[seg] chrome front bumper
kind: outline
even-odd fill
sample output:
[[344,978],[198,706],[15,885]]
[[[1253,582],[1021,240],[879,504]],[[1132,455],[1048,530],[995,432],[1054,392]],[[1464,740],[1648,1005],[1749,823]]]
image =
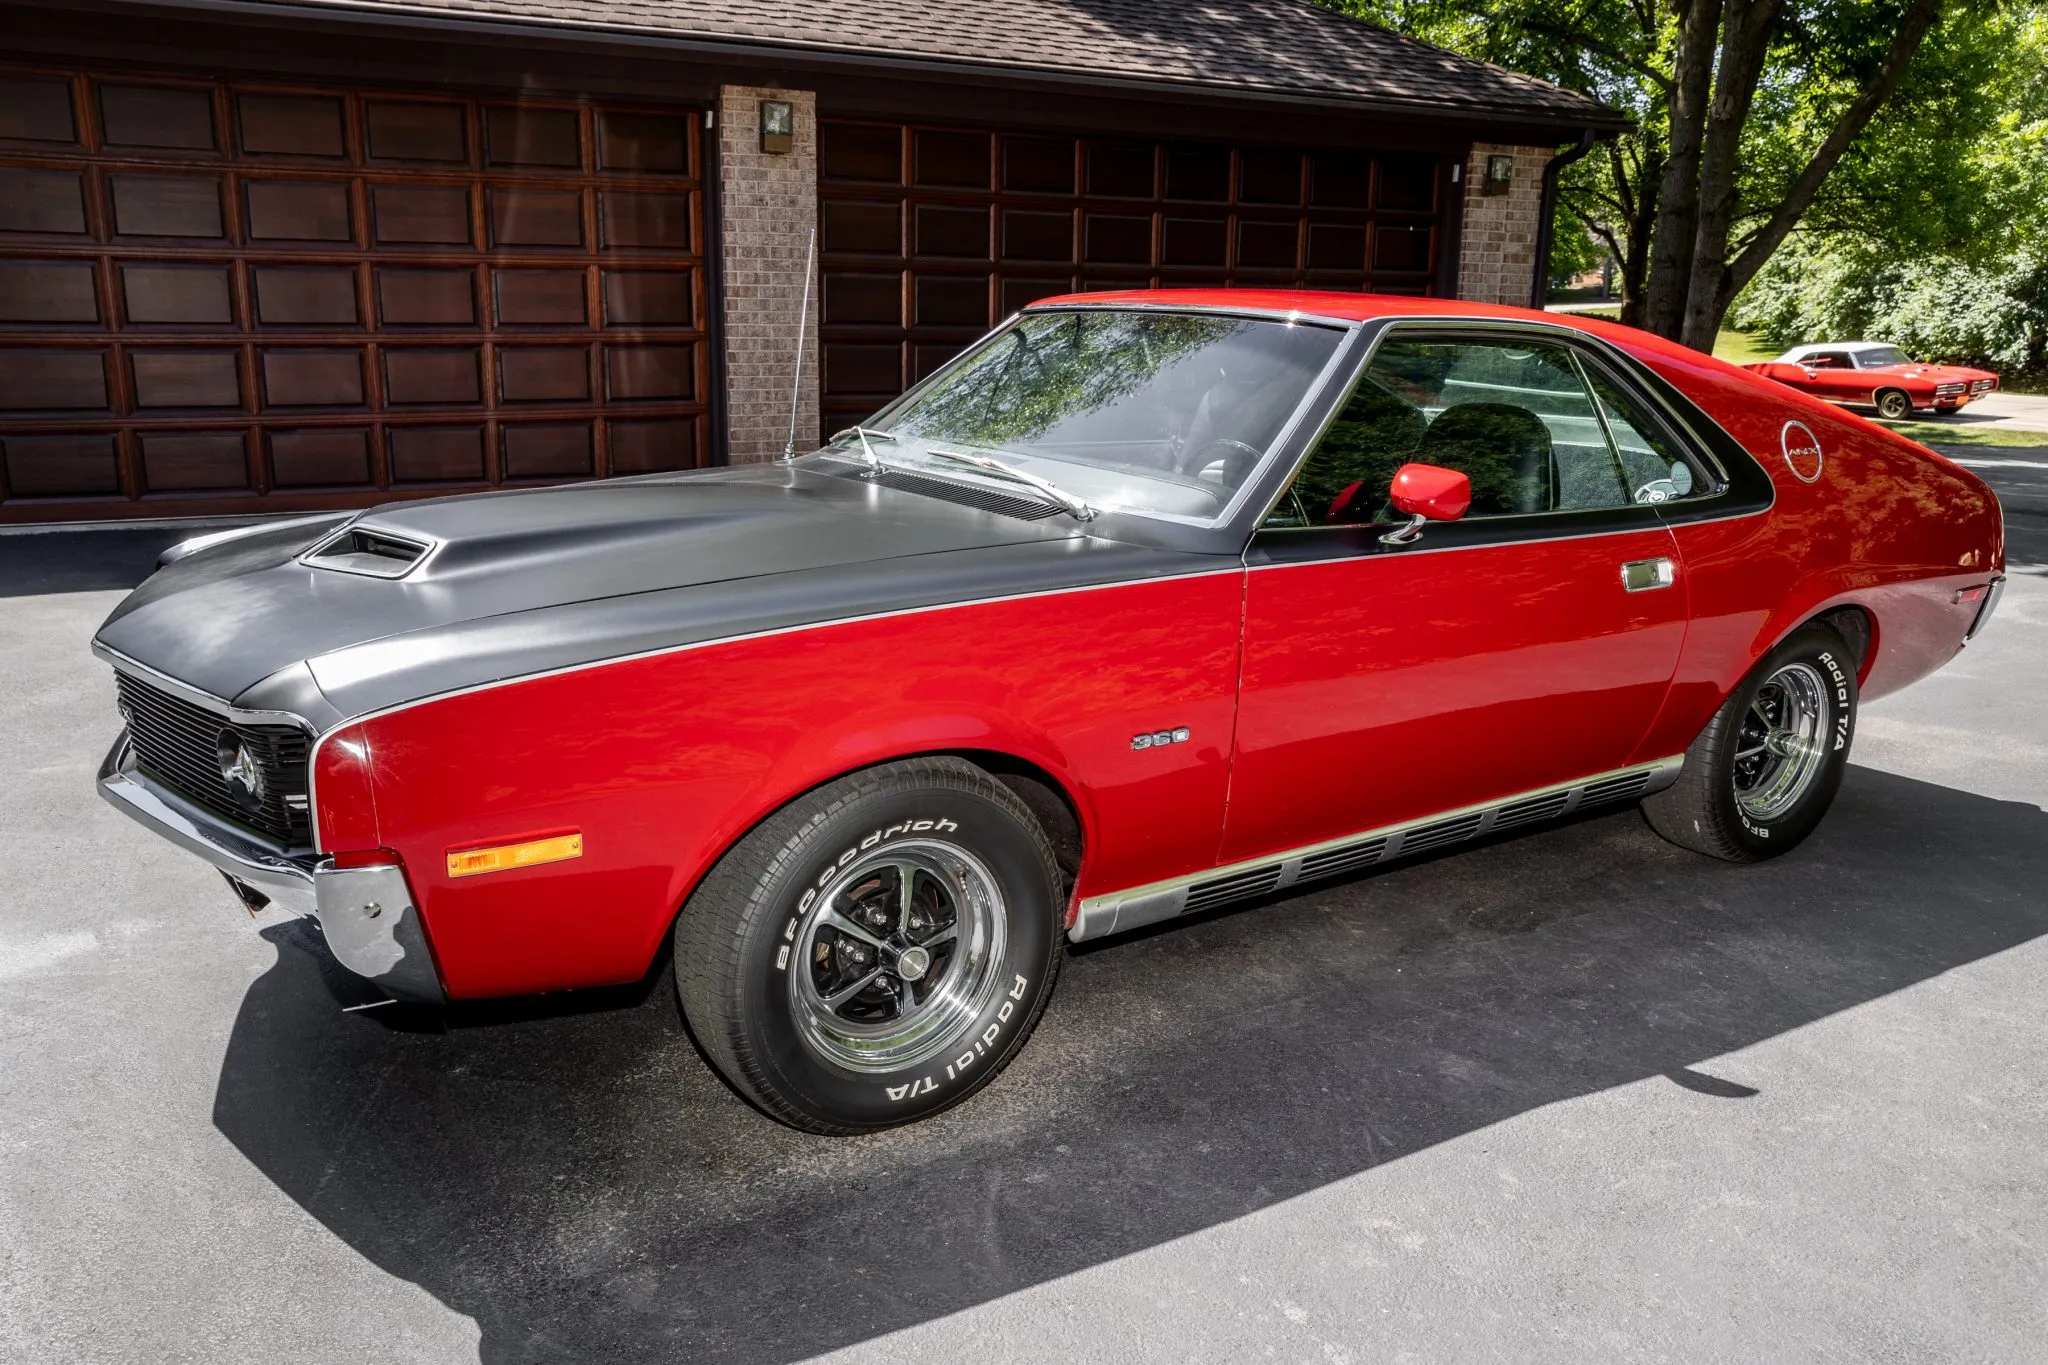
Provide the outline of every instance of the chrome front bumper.
[[97,784],[103,798],[153,832],[214,866],[233,882],[281,908],[317,922],[338,963],[401,1000],[439,1004],[445,998],[403,868],[392,864],[340,869],[326,856],[287,854],[265,844],[159,786],[136,771],[134,754],[125,729],[100,767]]

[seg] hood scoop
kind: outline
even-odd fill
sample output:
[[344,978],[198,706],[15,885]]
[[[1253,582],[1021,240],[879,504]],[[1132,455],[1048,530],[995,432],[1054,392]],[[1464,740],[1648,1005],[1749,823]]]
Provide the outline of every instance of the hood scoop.
[[433,547],[431,543],[352,524],[324,540],[300,556],[300,562],[308,566],[372,577],[392,579],[402,577],[420,563]]

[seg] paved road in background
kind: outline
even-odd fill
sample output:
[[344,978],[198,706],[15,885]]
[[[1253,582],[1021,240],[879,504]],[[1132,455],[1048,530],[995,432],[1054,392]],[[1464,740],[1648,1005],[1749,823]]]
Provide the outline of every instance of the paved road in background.
[[2048,397],[1998,392],[1971,404],[1955,415],[1937,420],[1966,429],[1973,426],[2048,432]]
[[1997,490],[2005,516],[2009,563],[2017,573],[2048,573],[2048,446],[2031,448],[1938,446],[1938,450],[1987,481]]
[[[2048,756],[2048,536],[2015,515],[2013,588],[1991,632],[1928,684],[1868,706],[1840,803],[1815,837],[1789,857],[1753,869],[1716,865],[1660,843],[1632,812],[1579,823],[1076,953],[1031,1048],[977,1100],[919,1128],[853,1141],[798,1136],[757,1117],[714,1080],[683,1034],[667,981],[573,1007],[505,1006],[424,1031],[339,1009],[353,995],[302,925],[237,910],[213,873],[136,829],[91,796],[89,777],[116,729],[109,678],[84,647],[116,591],[39,592],[0,601],[0,1108],[0,1362],[706,1361],[1243,1360],[2038,1360],[2048,1326]],[[30,540],[43,583],[92,580],[90,541],[0,537],[0,583]],[[2048,494],[2048,463],[1983,467],[2016,502]]]

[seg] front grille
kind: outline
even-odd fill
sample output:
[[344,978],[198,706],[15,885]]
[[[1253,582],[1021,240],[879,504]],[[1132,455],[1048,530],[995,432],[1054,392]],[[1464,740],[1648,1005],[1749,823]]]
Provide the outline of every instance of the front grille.
[[[139,768],[191,802],[292,847],[311,843],[307,804],[309,736],[290,726],[255,726],[233,723],[214,712],[118,671],[116,677],[120,708],[127,721]],[[222,774],[219,752],[224,731],[248,749],[261,776],[262,799],[254,805],[243,804]]]
[[1971,384],[1971,392],[1980,394],[1994,390],[1998,381],[1994,379],[1975,381]]

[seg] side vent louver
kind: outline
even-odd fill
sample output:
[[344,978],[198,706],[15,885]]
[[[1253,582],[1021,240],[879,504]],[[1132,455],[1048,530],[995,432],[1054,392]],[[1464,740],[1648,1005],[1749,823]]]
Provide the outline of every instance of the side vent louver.
[[1191,886],[1183,907],[1183,913],[1191,913],[1263,895],[1276,887],[1281,873],[1280,864],[1270,866]]
[[1463,841],[1471,837],[1477,832],[1484,817],[1483,811],[1411,830],[1404,838],[1400,848],[1401,855],[1406,855]]
[[1580,803],[1581,807],[1636,799],[1641,796],[1649,781],[1649,774],[1645,772],[1606,779],[1589,785],[1583,789]]
[[1384,854],[1388,841],[1384,836],[1310,856],[1303,860],[1297,879],[1303,881],[1343,875],[1378,862]]
[[1562,813],[1570,798],[1570,792],[1559,792],[1551,795],[1513,803],[1501,807],[1491,828],[1498,830],[1548,820]]
[[301,562],[311,566],[382,578],[397,578],[407,573],[423,559],[431,547],[427,544],[384,532],[349,526],[303,555]]
[[1254,899],[1279,890],[1284,880],[1289,887],[1345,876],[1369,867],[1473,840],[1481,834],[1539,824],[1582,811],[1637,801],[1654,786],[1660,791],[1677,777],[1677,762],[1667,761],[1648,768],[1602,777],[1579,786],[1527,795],[1491,808],[1470,809],[1408,828],[1388,827],[1383,833],[1359,835],[1325,845],[1311,845],[1257,866],[1216,869],[1204,880],[1185,886],[1179,880],[1140,888],[1122,894],[1084,900],[1072,936],[1076,941],[1131,929],[1171,917]]

